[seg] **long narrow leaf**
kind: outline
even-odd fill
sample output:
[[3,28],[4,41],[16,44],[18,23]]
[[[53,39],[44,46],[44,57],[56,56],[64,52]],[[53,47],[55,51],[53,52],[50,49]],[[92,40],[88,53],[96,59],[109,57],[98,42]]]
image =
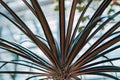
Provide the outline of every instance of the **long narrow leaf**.
[[86,65],[78,68],[75,70],[71,70],[70,74],[71,73],[72,74],[77,72],[78,71],[83,69],[83,70],[91,67],[99,65],[105,63],[113,61],[120,60],[120,57],[116,57],[118,58],[113,58],[108,60],[104,60],[96,62],[89,64]]
[[99,54],[94,56],[94,57],[87,61],[87,63],[97,59],[104,55],[108,54],[108,53],[113,51],[119,48],[120,48],[120,45],[116,46],[105,51]]
[[[8,65],[8,63],[15,64],[28,67],[31,68],[45,72],[47,72],[47,71],[41,69],[27,64],[20,63],[9,61],[0,61],[0,63],[4,63],[5,64],[4,67],[7,63]],[[1,67],[0,65],[0,70],[3,66]],[[48,72],[48,73],[49,73],[50,72]]]
[[42,76],[40,75],[35,75],[37,76],[32,76],[25,79],[25,80],[29,80],[33,78],[40,77]]
[[[54,57],[51,55],[51,52],[49,49],[42,41],[40,41],[37,37],[35,37],[35,35],[31,32],[31,30],[29,30],[29,28],[25,24],[2,0],[1,3],[10,13],[16,20],[20,26],[21,25],[22,29],[24,29],[25,30],[25,32],[27,32],[25,33],[43,52],[49,59],[53,64],[55,60],[53,60],[54,58],[51,58],[51,57]],[[18,26],[17,27],[18,27]],[[27,34],[26,33],[27,33]]]
[[85,56],[89,55],[92,50],[96,47],[98,46],[96,45],[98,45],[105,39],[114,31],[118,28],[119,28],[120,24],[120,22],[117,23],[107,32],[98,40],[88,49],[90,50],[88,50],[77,60],[75,64],[76,64],[81,61],[81,60],[85,58]]
[[47,76],[48,74],[41,73],[37,72],[33,72],[21,71],[0,71],[0,74],[14,74],[12,73],[19,74],[40,74],[44,76]]
[[77,71],[79,72],[72,75],[76,76],[86,74],[94,73],[99,72],[120,72],[120,67],[114,66],[97,66],[99,67],[95,67],[89,68],[81,71]]
[[[79,52],[83,47],[82,43],[83,44],[80,40],[79,42],[79,40],[81,36],[78,35],[77,40],[74,41],[71,51],[67,57],[68,58],[66,68],[67,68],[76,56],[78,54],[78,50]],[[106,17],[100,17],[96,19],[91,25],[92,26],[93,25],[100,20]],[[81,47],[77,45],[81,44]],[[83,38],[80,39],[83,40]],[[84,35],[83,37],[85,37]],[[85,41],[85,40],[84,39],[84,41]]]
[[96,75],[103,76],[116,80],[120,80],[120,79],[112,75],[104,73],[99,73],[101,72],[97,73],[99,72],[95,73],[90,73],[90,75]]
[[100,29],[101,31],[101,28],[107,24],[109,22],[115,17],[119,15],[120,13],[120,11],[119,11],[113,15],[109,17],[108,18],[108,19],[101,24],[89,37],[86,41],[86,43],[96,34]]
[[[56,45],[52,33],[44,15],[41,8],[38,3],[37,0],[31,0],[31,3],[32,3],[34,9],[35,9],[38,19],[40,22],[42,26],[43,30],[47,39],[48,43],[53,54],[53,55],[51,55],[54,60],[56,66],[56,65],[60,72],[59,60],[58,62],[57,49],[56,49]],[[53,56],[54,55],[54,56]]]
[[77,0],[73,0],[73,1],[70,14],[68,25],[67,32],[66,39],[65,43],[66,41],[65,46],[65,57],[66,55],[68,51],[69,46],[68,48],[70,42],[72,30],[74,18],[76,8],[77,2]]
[[61,49],[62,59],[62,65],[64,63],[65,57],[65,5],[64,0],[59,0],[59,13],[60,19],[59,17],[60,27],[60,43],[61,45],[60,44]]
[[44,63],[44,61],[46,65],[47,63],[50,67],[51,65],[50,64],[39,56],[34,53],[28,49],[23,47],[23,46],[20,45],[13,42],[10,42],[6,40],[0,38],[0,39],[2,42],[6,42],[6,43],[11,45],[17,48],[22,51],[26,54],[36,59],[37,60],[41,60],[39,61]]
[[[50,67],[45,65],[45,64],[34,59],[25,54],[22,53],[25,53],[13,47],[3,43],[0,43],[0,46],[3,46],[3,49],[7,50],[14,53],[19,55],[34,62],[48,68],[49,69],[53,70],[50,68]],[[5,47],[5,48],[4,49],[4,47]]]
[[78,64],[80,65],[85,63],[83,62],[85,62],[91,58],[93,56],[94,56],[102,51],[103,51],[107,48],[108,48],[114,44],[120,41],[120,35],[118,35],[118,36],[107,42],[100,46],[92,52],[90,53],[92,54],[90,54],[83,59],[85,60],[83,60]]
[[32,7],[26,0],[22,0],[32,12],[37,18],[37,13],[36,15],[35,11]]
[[85,13],[89,7],[93,0],[89,0],[88,4],[86,6],[81,14],[75,27],[75,29],[72,36],[70,43],[70,47],[68,48],[71,48],[73,42],[76,34],[81,21]]
[[93,16],[86,27],[88,27],[88,26],[90,27],[84,30],[86,31],[83,31],[83,33],[79,39],[77,44],[75,45],[74,46],[73,51],[71,53],[69,57],[70,57],[69,62],[68,60],[66,68],[68,68],[68,66],[72,61],[74,58],[82,48],[83,47],[81,47],[83,43],[84,45],[85,40],[90,32],[95,26],[97,23],[94,23],[92,26],[89,26],[97,17],[102,15],[103,12],[110,3],[112,1],[110,0],[105,1],[107,0],[103,1],[103,4],[102,2],[100,6]]

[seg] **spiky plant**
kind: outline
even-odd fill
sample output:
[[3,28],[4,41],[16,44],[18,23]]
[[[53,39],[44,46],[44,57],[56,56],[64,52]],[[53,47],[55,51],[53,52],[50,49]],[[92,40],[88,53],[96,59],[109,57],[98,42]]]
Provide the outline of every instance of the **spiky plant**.
[[[26,4],[36,17],[40,23],[43,29],[46,39],[45,41],[43,40],[39,37],[34,34],[25,23],[24,21],[20,19],[17,15],[4,1],[5,0],[0,0],[1,5],[9,12],[14,19],[9,18],[8,16],[1,12],[0,13],[3,16],[7,19],[12,23],[28,37],[46,56],[49,60],[50,61],[47,61],[43,58],[30,50],[14,42],[11,42],[2,38],[0,38],[0,48],[6,50],[10,52],[18,55],[29,60],[20,60],[14,61],[16,60],[8,61],[0,61],[1,63],[5,63],[0,67],[4,67],[8,63],[21,65],[24,66],[32,68],[38,70],[36,71],[20,71],[22,70],[16,71],[0,71],[0,73],[4,74],[5,73],[12,74],[10,73],[21,74],[33,74],[33,76],[27,78],[26,80],[37,77],[41,77],[45,76],[47,78],[45,79],[62,80],[68,80],[73,79],[77,80],[81,79],[77,76],[86,75],[98,75],[108,77],[114,80],[120,80],[117,76],[112,75],[106,72],[120,72],[120,67],[116,65],[112,64],[114,65],[109,64],[103,65],[102,64],[108,63],[112,63],[112,61],[119,60],[120,56],[110,58],[106,55],[110,53],[115,55],[114,50],[118,49],[120,46],[119,42],[120,40],[120,32],[118,28],[120,27],[120,18],[117,18],[117,20],[113,26],[109,27],[111,25],[105,25],[108,24],[116,17],[120,14],[120,11],[117,12],[110,16],[101,17],[102,14],[111,2],[113,0],[101,0],[103,1],[95,12],[90,19],[87,24],[82,31],[77,34],[78,29],[82,19],[85,13],[89,7],[93,0],[88,0],[88,3],[82,13],[74,29],[73,28],[73,24],[75,13],[77,2],[79,0],[73,0],[71,9],[68,23],[67,30],[64,29],[66,29],[65,12],[65,0],[59,0],[59,26],[60,36],[59,34],[60,39],[60,43],[56,41],[44,14],[37,0],[30,0],[31,4],[31,5],[25,0],[22,1]],[[84,48],[91,40],[91,39],[104,27],[102,26],[110,28],[93,43],[91,43],[91,46],[87,48],[88,49]],[[102,57],[106,58],[102,60],[98,59]],[[83,51],[83,49],[86,49],[86,50]]]

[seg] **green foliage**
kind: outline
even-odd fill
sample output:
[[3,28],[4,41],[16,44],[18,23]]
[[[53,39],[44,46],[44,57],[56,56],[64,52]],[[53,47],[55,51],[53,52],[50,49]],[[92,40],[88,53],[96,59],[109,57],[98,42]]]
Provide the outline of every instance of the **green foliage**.
[[85,26],[80,27],[78,28],[78,32],[82,32],[84,30]]
[[86,16],[82,18],[82,22],[84,22],[89,19],[89,16]]
[[60,0],[55,0],[57,2]]
[[113,9],[109,9],[108,14],[114,13],[116,11]]
[[104,25],[101,29],[102,30],[106,29],[105,28]]
[[60,10],[59,9],[59,6],[57,4],[54,9],[56,11]]
[[[78,0],[78,4],[81,4],[86,1],[84,0]],[[85,0],[87,1],[89,0]]]
[[107,14],[110,15],[110,14],[115,12],[115,10],[113,8],[114,4],[112,3],[110,7],[110,9],[109,9]]
[[82,12],[84,10],[84,6],[77,6],[76,9],[80,12]]

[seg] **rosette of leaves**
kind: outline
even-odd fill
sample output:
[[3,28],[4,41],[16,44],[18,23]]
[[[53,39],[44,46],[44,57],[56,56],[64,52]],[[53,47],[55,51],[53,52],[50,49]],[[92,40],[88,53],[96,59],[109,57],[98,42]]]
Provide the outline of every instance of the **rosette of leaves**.
[[[93,0],[89,0],[88,3],[83,10],[81,15],[75,27],[75,29],[73,29],[73,22],[75,14],[76,6],[78,2],[78,0],[73,0],[69,18],[68,25],[68,26],[65,25],[65,0],[60,0],[58,1],[59,5],[59,28],[60,36],[59,34],[60,40],[60,46],[59,44],[54,37],[49,25],[43,12],[37,0],[30,0],[31,4],[31,5],[25,0],[22,1],[26,4],[36,17],[42,26],[46,39],[45,41],[42,40],[32,32],[33,31],[28,28],[30,27],[25,24],[25,22],[20,19],[17,15],[4,1],[5,0],[0,0],[1,5],[9,12],[14,19],[9,18],[8,16],[1,12],[0,11],[0,15],[5,17],[7,19],[12,23],[28,37],[46,56],[49,60],[50,61],[46,61],[42,56],[40,56],[28,49],[14,42],[11,42],[2,38],[0,38],[0,48],[6,50],[10,52],[18,55],[29,60],[22,60],[18,61],[14,60],[10,61],[0,61],[3,65],[0,68],[5,66],[7,63],[16,64],[32,68],[37,70],[37,72],[35,71],[20,71],[22,70],[16,71],[4,71],[0,70],[0,74],[8,73],[9,74],[14,74],[12,73],[19,74],[33,74],[33,76],[27,78],[26,80],[28,80],[37,77],[42,78],[44,75],[45,79],[60,80],[79,80],[83,79],[78,77],[78,76],[87,75],[95,75],[104,76],[110,78],[114,80],[120,80],[117,76],[106,73],[109,72],[120,72],[120,67],[116,65],[113,64],[112,61],[120,60],[120,56],[110,58],[106,55],[110,53],[115,55],[114,51],[120,48],[120,43],[119,45],[120,39],[120,32],[118,28],[120,27],[120,20],[119,20],[103,34],[98,38],[98,40],[91,44],[92,45],[83,52],[82,49],[88,44],[90,40],[94,38],[94,37],[101,29],[105,25],[109,27],[107,24],[109,24],[109,22],[120,14],[120,10],[112,15],[104,17],[102,17],[102,14],[109,5],[110,4],[112,0],[105,0],[100,4],[98,8],[92,16],[89,21],[85,27],[81,32],[77,34],[77,31],[82,19],[83,18],[86,11],[89,7]],[[107,18],[99,25],[96,24],[103,19]],[[102,57],[106,58],[102,60],[96,60]],[[104,63],[112,63],[110,64],[103,65],[101,64],[106,64]],[[67,30],[65,30],[66,28],[67,27]]]

